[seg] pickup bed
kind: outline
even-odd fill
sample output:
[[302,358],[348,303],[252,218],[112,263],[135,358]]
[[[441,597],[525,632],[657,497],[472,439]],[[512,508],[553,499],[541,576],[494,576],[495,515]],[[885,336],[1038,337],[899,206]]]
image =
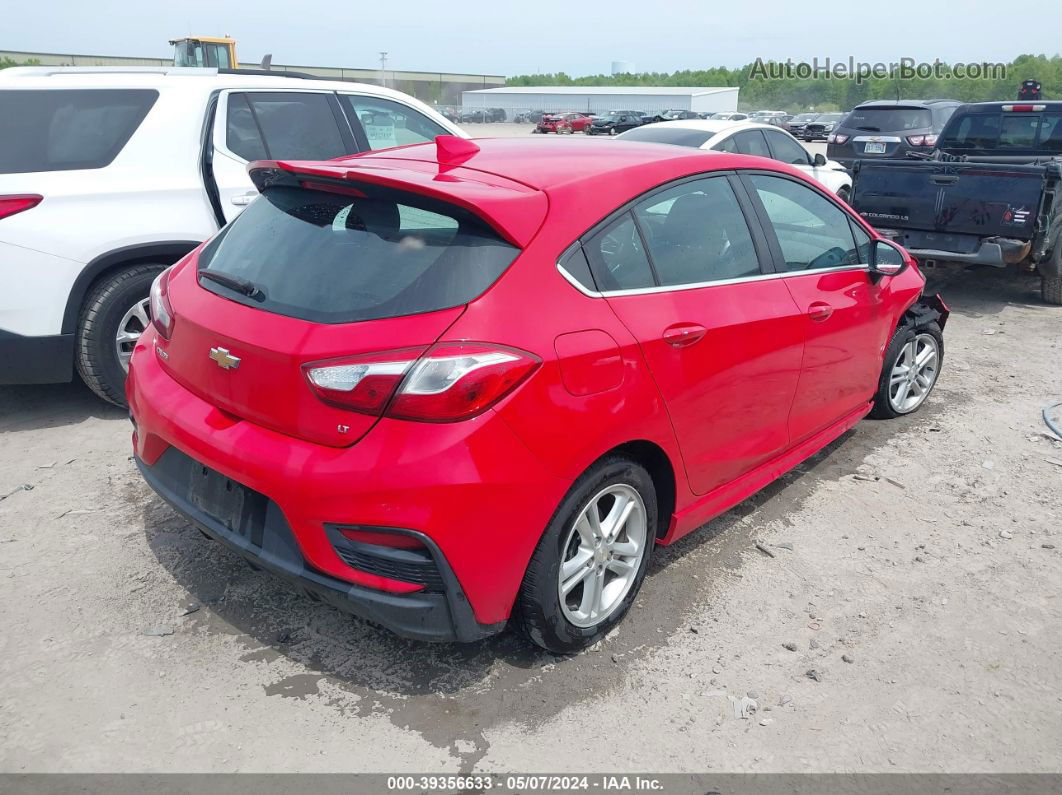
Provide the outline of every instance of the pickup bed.
[[858,160],[853,167],[852,205],[864,218],[923,262],[1016,268],[1041,274],[1044,301],[1062,305],[1062,201],[1059,197],[1062,186],[1062,103],[1013,104],[1007,103],[980,103],[959,108],[942,132],[938,148],[930,157],[901,160]]

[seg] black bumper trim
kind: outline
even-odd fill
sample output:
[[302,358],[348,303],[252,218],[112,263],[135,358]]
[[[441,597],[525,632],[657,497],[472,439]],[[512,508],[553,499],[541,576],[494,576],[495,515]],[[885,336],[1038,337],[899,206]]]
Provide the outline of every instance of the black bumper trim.
[[61,383],[71,381],[73,374],[74,334],[65,334],[46,336],[24,336],[0,329],[0,385]]
[[397,595],[358,586],[316,571],[305,563],[293,534],[278,506],[268,499],[261,526],[255,527],[249,538],[234,531],[189,501],[177,488],[181,482],[180,471],[186,460],[194,467],[200,464],[174,448],[169,448],[154,466],[148,466],[137,456],[135,461],[147,483],[168,503],[209,536],[243,557],[255,567],[266,570],[313,598],[378,624],[403,637],[416,640],[442,642],[454,641],[467,642],[478,640],[500,632],[506,624],[482,625],[476,621],[469,603],[457,584],[456,578],[432,541],[419,534],[429,544],[447,587],[445,593],[418,593]]

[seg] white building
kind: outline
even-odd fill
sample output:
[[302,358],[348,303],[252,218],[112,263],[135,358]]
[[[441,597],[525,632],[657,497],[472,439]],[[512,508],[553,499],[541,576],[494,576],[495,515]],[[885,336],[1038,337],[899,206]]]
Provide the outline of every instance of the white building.
[[511,119],[514,113],[532,110],[604,113],[613,110],[629,110],[651,113],[669,109],[691,110],[702,114],[737,110],[739,88],[735,87],[662,87],[640,86],[563,86],[521,87],[514,86],[464,91],[462,95],[464,109],[503,108]]

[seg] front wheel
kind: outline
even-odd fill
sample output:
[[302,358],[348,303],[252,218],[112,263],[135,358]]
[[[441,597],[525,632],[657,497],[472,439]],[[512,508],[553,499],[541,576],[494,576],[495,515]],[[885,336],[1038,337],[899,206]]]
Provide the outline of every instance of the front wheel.
[[919,328],[901,327],[894,335],[887,348],[871,415],[877,418],[895,418],[913,413],[921,407],[936,384],[943,360],[944,347],[941,329],[935,322]]
[[656,494],[650,475],[637,463],[622,457],[608,457],[598,462],[579,478],[562,502],[543,535],[527,569],[514,612],[516,621],[530,641],[550,651],[562,654],[578,652],[606,635],[624,617],[642,585],[658,523]]
[[1041,277],[1041,291],[1043,302],[1054,305],[1062,305],[1062,277],[1056,276],[1051,277]]
[[837,192],[837,197],[841,200],[846,203],[850,203],[850,188],[847,186],[842,186]]

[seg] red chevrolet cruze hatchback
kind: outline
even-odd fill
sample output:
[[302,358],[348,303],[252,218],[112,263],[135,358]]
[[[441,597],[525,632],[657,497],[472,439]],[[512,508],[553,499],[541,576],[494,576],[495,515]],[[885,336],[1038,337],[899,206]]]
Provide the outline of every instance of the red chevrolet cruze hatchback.
[[654,545],[671,543],[818,451],[870,413],[888,418],[920,407],[940,374],[946,307],[923,293],[924,280],[904,250],[881,238],[850,209],[791,167],[766,159],[655,144],[521,139],[472,141],[443,137],[434,142],[325,162],[256,162],[249,169],[263,195],[214,238],[161,275],[152,288],[153,324],[134,349],[128,385],[137,463],[150,486],[212,538],[309,594],[414,639],[470,641],[499,631],[511,620],[544,648],[567,653],[590,644],[621,620],[638,592]]

